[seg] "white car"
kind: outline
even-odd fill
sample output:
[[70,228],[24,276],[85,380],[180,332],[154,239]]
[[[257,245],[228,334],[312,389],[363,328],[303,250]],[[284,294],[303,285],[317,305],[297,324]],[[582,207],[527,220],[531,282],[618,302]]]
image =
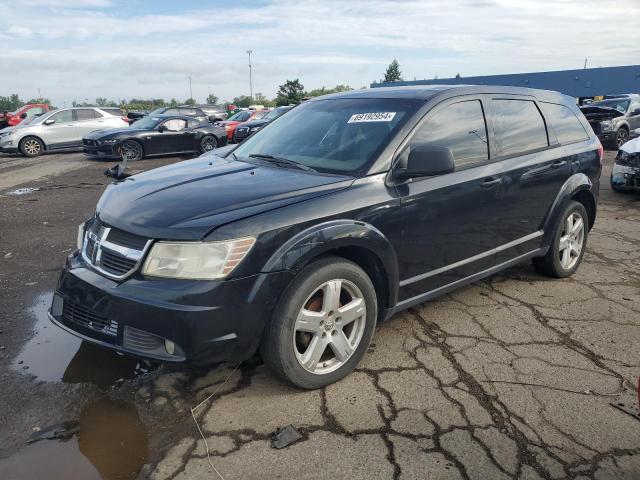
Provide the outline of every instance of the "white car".
[[112,128],[121,128],[129,125],[118,108],[81,107],[75,108],[53,110],[42,115],[25,121],[15,127],[10,127],[0,131],[0,152],[9,153],[20,153],[28,157],[35,157],[46,151],[50,151],[82,147],[82,138],[91,131]]

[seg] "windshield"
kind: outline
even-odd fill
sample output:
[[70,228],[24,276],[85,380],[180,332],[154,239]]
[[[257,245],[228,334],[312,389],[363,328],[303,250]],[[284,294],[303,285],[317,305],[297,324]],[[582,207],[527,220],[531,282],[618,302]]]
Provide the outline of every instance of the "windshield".
[[149,115],[150,116],[145,116],[131,124],[132,128],[141,129],[154,129],[157,125],[162,119],[162,118]]
[[233,151],[238,158],[247,159],[252,155],[269,155],[288,159],[307,166],[321,172],[361,176],[402,126],[417,110],[423,104],[423,100],[409,99],[389,99],[371,98],[367,99],[339,98],[337,99],[317,100],[302,104],[271,123],[268,129],[258,131]]
[[590,106],[606,107],[615,109],[622,113],[625,113],[630,104],[630,100],[622,98],[620,99],[609,99],[592,103]]

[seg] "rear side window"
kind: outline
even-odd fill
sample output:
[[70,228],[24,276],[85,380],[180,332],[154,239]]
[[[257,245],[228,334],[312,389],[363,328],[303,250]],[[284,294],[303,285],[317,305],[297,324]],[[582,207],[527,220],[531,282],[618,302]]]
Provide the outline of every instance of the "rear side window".
[[178,109],[174,108],[172,109],[168,109],[162,113],[165,115],[177,115],[179,114]]
[[124,116],[124,114],[121,109],[117,108],[103,108],[102,110],[111,115],[120,117]]
[[492,102],[494,111],[493,122],[497,142],[501,149],[503,155],[514,155],[549,146],[545,124],[540,112],[534,102],[526,100],[494,99]]
[[182,115],[194,116],[198,115],[198,114],[197,110],[188,108],[180,108],[178,112]]
[[89,120],[97,118],[98,116],[96,111],[91,109],[80,109],[75,111],[76,116],[76,120],[79,121]]
[[566,144],[581,141],[588,139],[588,134],[575,114],[567,107],[563,105],[542,102],[541,105],[547,119],[552,125],[557,137],[559,144]]
[[411,143],[431,144],[449,148],[453,154],[456,170],[462,169],[482,164],[487,163],[489,158],[486,125],[482,105],[479,100],[460,102],[447,106],[436,112],[421,125],[412,139]]

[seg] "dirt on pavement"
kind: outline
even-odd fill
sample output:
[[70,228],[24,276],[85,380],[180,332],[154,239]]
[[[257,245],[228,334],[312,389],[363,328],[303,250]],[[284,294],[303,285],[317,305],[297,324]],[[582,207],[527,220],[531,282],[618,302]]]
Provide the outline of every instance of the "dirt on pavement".
[[[101,173],[109,164],[89,162],[77,154],[43,156],[43,164],[60,164],[51,172],[32,162],[16,166],[14,158],[0,156],[0,212],[0,424],[0,478],[32,478],[44,471],[47,478],[96,478],[217,479],[189,409],[214,394],[196,413],[211,452],[211,462],[225,479],[281,478],[522,479],[556,478],[589,479],[640,479],[640,421],[610,404],[634,405],[640,366],[640,195],[613,194],[607,183],[613,156],[607,151],[597,222],[588,239],[588,251],[575,277],[556,281],[537,275],[528,263],[393,317],[378,327],[372,346],[358,370],[339,383],[317,391],[306,392],[289,388],[273,377],[256,358],[239,366],[223,365],[199,369],[157,367],[81,343],[48,323],[44,314],[65,256],[74,248],[77,225],[92,214],[96,202],[108,181]],[[81,432],[66,443],[48,439],[25,447],[26,439],[37,429],[65,421],[80,421]],[[303,439],[278,451],[269,446],[269,433],[290,423],[303,434]],[[144,170],[181,159],[172,158],[137,162],[134,169]],[[41,189],[21,195],[6,195],[20,186]],[[21,183],[6,179],[16,174]]]

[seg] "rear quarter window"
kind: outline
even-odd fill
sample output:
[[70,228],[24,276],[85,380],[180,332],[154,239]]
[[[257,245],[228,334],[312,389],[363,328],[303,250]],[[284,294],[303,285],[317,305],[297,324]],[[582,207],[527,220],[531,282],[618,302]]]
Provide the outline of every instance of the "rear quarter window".
[[492,99],[493,115],[493,124],[497,142],[504,156],[521,154],[549,146],[546,128],[543,118],[535,103],[529,100],[509,99]]
[[542,102],[541,106],[547,120],[551,125],[560,144],[565,144],[587,140],[589,137],[587,132],[578,118],[571,109],[563,105]]

